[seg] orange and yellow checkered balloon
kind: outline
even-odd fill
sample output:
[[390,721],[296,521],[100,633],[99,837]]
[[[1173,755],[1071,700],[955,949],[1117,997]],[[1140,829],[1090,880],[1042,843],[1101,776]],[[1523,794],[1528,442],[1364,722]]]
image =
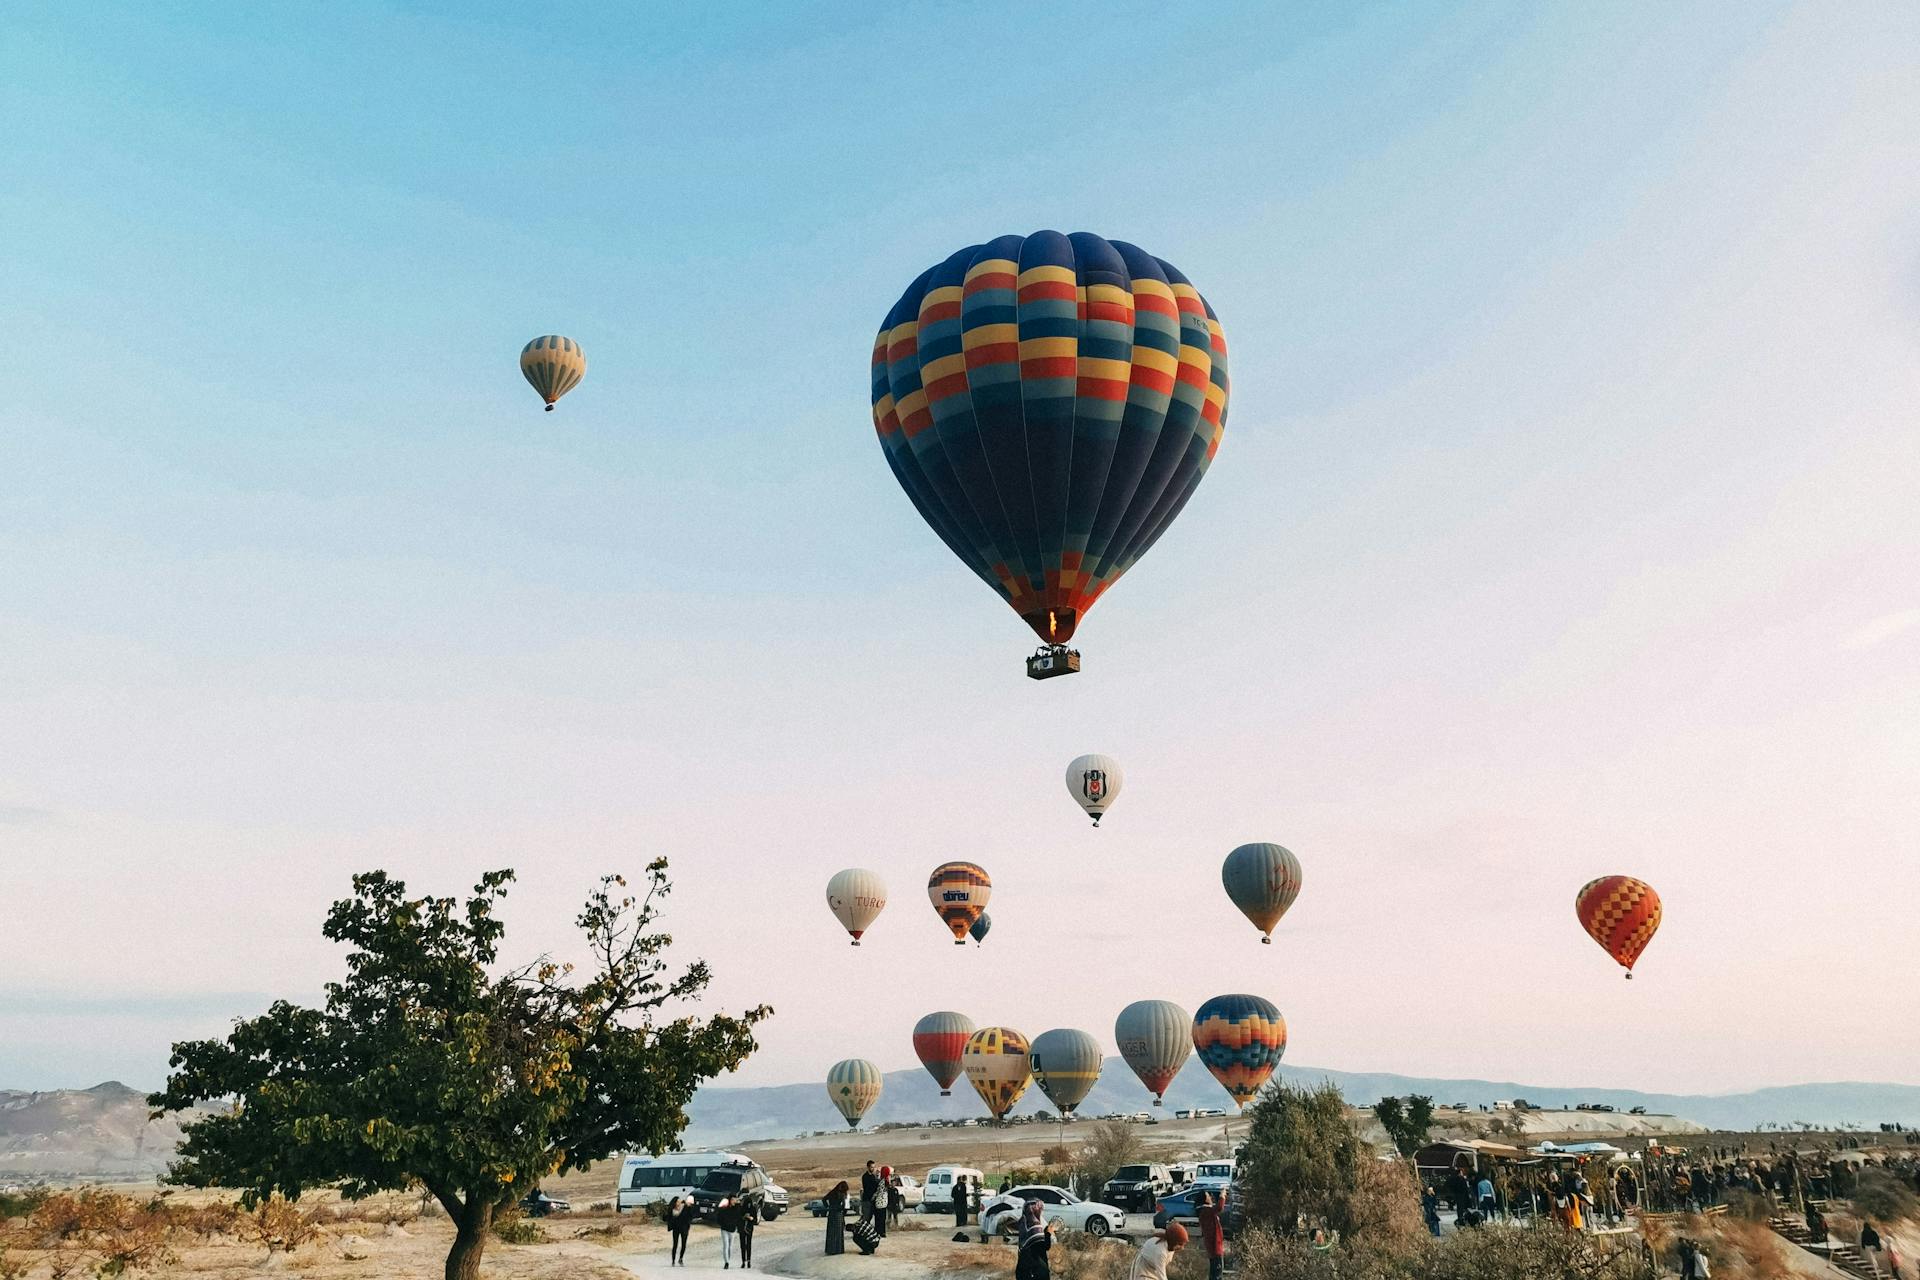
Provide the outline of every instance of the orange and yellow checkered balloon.
[[1580,890],[1576,899],[1576,911],[1580,922],[1590,936],[1632,976],[1632,968],[1660,925],[1662,914],[1661,898],[1649,884],[1631,877],[1615,875],[1592,880]]

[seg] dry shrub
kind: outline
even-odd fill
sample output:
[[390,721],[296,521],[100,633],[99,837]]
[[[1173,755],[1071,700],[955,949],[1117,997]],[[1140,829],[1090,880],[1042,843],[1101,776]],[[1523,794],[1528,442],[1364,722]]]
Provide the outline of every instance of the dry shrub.
[[1727,1216],[1747,1222],[1766,1223],[1773,1215],[1773,1206],[1768,1198],[1749,1190],[1735,1189],[1726,1195]]
[[1050,1269],[1056,1280],[1124,1280],[1131,1267],[1133,1251],[1125,1242],[1109,1238],[1096,1238],[1081,1232],[1071,1232],[1058,1235],[1049,1255]]
[[497,1213],[493,1220],[491,1228],[493,1236],[505,1243],[515,1245],[526,1245],[544,1243],[547,1237],[539,1223],[523,1216],[517,1207],[510,1207]]
[[1787,1280],[1796,1273],[1786,1259],[1787,1251],[1795,1247],[1778,1236],[1765,1223],[1728,1216],[1717,1222],[1719,1248],[1715,1248],[1713,1239],[1706,1240],[1714,1276],[1726,1275],[1733,1280]]
[[239,1225],[242,1236],[265,1246],[270,1255],[289,1252],[317,1238],[320,1233],[319,1223],[323,1210],[302,1208],[276,1193],[259,1204]]
[[157,1198],[141,1200],[96,1188],[47,1196],[34,1209],[11,1243],[39,1252],[53,1280],[79,1275],[117,1276],[136,1269],[158,1266],[175,1258],[170,1241],[176,1227],[170,1205]]
[[1866,1219],[1874,1221],[1896,1221],[1913,1217],[1920,1211],[1920,1200],[1907,1185],[1884,1169],[1868,1167],[1860,1170],[1851,1201],[1856,1212]]

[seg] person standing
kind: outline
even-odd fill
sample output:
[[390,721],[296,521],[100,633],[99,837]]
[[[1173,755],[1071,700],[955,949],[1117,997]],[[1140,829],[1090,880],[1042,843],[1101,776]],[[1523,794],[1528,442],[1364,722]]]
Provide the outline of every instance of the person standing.
[[868,1159],[861,1181],[861,1190],[859,1210],[859,1219],[863,1224],[870,1219],[879,1182],[875,1161]]
[[1188,1234],[1183,1226],[1175,1221],[1163,1229],[1154,1231],[1142,1244],[1136,1255],[1129,1274],[1129,1280],[1167,1280],[1167,1267],[1173,1254],[1188,1241]]
[[955,1217],[955,1225],[959,1228],[964,1228],[969,1225],[969,1194],[966,1174],[958,1174],[954,1177],[952,1196],[952,1206]]
[[882,1167],[888,1187],[888,1200],[889,1228],[898,1227],[898,1221],[904,1207],[904,1197],[901,1178],[888,1167]]
[[1439,1197],[1431,1183],[1423,1182],[1421,1200],[1423,1216],[1431,1235],[1437,1238],[1441,1235],[1441,1228],[1438,1209]]
[[1220,1202],[1216,1203],[1211,1192],[1203,1191],[1199,1194],[1197,1212],[1199,1236],[1208,1260],[1209,1280],[1222,1280],[1225,1254],[1224,1232],[1221,1221],[1221,1212],[1227,1192],[1222,1191]]
[[845,1219],[850,1187],[843,1179],[824,1197],[826,1206],[825,1254],[829,1256],[844,1254]]
[[718,1203],[714,1214],[715,1222],[720,1232],[723,1269],[730,1269],[733,1249],[737,1239],[742,1213],[740,1203],[732,1197],[725,1197]]
[[670,1266],[683,1266],[690,1230],[693,1223],[694,1212],[691,1203],[683,1197],[674,1196],[665,1210],[664,1219],[670,1233]]
[[1024,1204],[1019,1230],[1015,1280],[1050,1280],[1050,1266],[1049,1253],[1055,1224],[1042,1222],[1042,1206],[1039,1200],[1029,1200]]
[[883,1238],[888,1234],[888,1221],[892,1190],[888,1175],[889,1169],[884,1166],[877,1178],[871,1209],[871,1222],[878,1237]]
[[752,1269],[752,1241],[761,1211],[761,1198],[756,1194],[750,1196],[742,1202],[742,1211],[737,1228],[743,1268]]
[[1493,1183],[1488,1170],[1481,1170],[1475,1190],[1478,1200],[1478,1207],[1485,1221],[1490,1222],[1496,1220],[1497,1212]]

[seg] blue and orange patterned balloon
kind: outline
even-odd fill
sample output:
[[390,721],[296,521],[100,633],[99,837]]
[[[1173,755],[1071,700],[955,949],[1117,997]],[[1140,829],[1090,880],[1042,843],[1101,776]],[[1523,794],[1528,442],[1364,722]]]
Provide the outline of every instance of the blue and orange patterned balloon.
[[885,318],[872,353],[873,417],[888,464],[920,514],[957,556],[1011,605],[1045,643],[1065,643],[1096,600],[1154,544],[1186,504],[1217,451],[1225,426],[1229,390],[1225,339],[1213,310],[1178,269],[1130,244],[1087,234],[1044,231],[964,248],[917,278]]
[[1230,994],[1213,997],[1200,1007],[1193,1020],[1192,1042],[1200,1060],[1242,1108],[1257,1095],[1281,1061],[1287,1044],[1287,1026],[1276,1005],[1260,997],[1246,994]]

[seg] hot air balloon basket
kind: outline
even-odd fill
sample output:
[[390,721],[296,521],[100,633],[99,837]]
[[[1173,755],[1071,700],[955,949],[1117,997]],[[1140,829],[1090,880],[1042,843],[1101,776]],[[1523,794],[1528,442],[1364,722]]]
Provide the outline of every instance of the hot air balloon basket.
[[1079,672],[1081,668],[1081,656],[1079,651],[1058,645],[1042,647],[1026,660],[1027,674],[1030,679],[1042,680]]

